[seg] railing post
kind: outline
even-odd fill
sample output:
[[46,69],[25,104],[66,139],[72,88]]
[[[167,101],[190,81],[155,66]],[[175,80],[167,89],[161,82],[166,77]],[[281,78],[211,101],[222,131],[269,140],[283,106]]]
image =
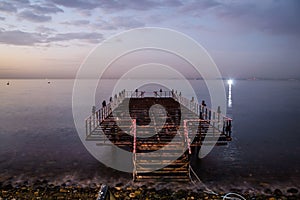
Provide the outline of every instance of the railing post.
[[227,124],[227,119],[226,121],[225,117],[223,117],[223,124],[222,133],[226,135],[227,136],[226,130]]
[[101,120],[100,116],[100,112],[99,109],[96,113],[97,117],[97,125],[100,125],[100,118]]
[[135,155],[136,151],[136,119],[132,119],[132,134],[134,138],[133,139],[133,152]]
[[229,133],[229,137],[231,137],[231,134],[232,130],[231,132],[232,123],[231,125],[232,121],[233,120],[228,120],[228,124],[229,128],[228,129]]
[[102,121],[104,121],[105,117],[105,112],[103,107],[102,109]]
[[215,121],[216,117],[215,116],[215,112],[213,110],[213,126],[215,129]]
[[87,137],[90,133],[89,134],[88,124],[88,120],[87,118],[85,122],[86,124],[86,135]]
[[91,135],[92,131],[91,122],[91,118],[88,119],[89,125],[89,132]]
[[188,134],[187,124],[187,120],[184,120],[184,131],[185,141],[186,141],[189,153],[190,154],[191,154],[190,141]]
[[133,119],[131,120],[132,124],[132,131],[131,129],[132,133],[131,133],[133,136],[133,155],[132,153],[133,158],[132,156],[133,162],[133,180],[135,180],[137,172],[136,163],[136,152],[137,154],[136,149],[136,119]]
[[218,130],[220,130],[219,124],[220,120],[220,116],[221,112],[220,106],[219,105],[217,111],[218,117],[217,115],[218,119],[217,118],[218,122]]
[[96,126],[96,106],[92,106],[92,116],[93,126],[93,130]]
[[225,132],[227,137],[231,137],[231,119],[227,119],[226,122]]
[[202,105],[199,105],[199,112],[200,110],[199,117],[200,119],[204,119],[203,118]]

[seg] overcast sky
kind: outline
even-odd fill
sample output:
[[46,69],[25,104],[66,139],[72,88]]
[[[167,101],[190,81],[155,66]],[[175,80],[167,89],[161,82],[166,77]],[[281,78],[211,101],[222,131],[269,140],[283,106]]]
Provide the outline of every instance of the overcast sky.
[[133,28],[151,26],[169,28],[185,33],[201,44],[209,53],[216,63],[224,77],[242,78],[247,77],[286,78],[300,78],[300,0],[251,0],[247,1],[221,0],[188,1],[172,0],[161,1],[155,0],[69,0],[49,0],[45,1],[31,0],[0,0],[0,77],[4,78],[21,77],[38,77],[43,78],[66,77],[74,77],[78,68],[90,51],[99,43],[114,34]]

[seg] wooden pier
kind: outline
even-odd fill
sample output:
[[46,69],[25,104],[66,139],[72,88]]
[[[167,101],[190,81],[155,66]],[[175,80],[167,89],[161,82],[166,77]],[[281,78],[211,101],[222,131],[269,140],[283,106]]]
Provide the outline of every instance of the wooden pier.
[[[93,107],[93,114],[86,119],[86,141],[97,141],[97,145],[115,145],[133,153],[133,177],[135,181],[151,180],[170,181],[190,181],[190,158],[191,154],[197,154],[202,145],[226,145],[231,139],[231,133],[232,119],[221,114],[220,108],[216,111],[211,110],[205,106],[197,104],[194,100],[189,100],[173,91],[162,91],[146,92],[142,91],[130,92],[124,90],[110,100],[108,104],[97,110]],[[165,112],[157,108],[153,114],[148,111],[158,104],[164,108]],[[158,167],[167,162],[166,167],[160,168]],[[163,126],[159,125],[161,121],[165,122]],[[130,112],[123,112],[127,110]],[[183,118],[183,112],[185,117]]]

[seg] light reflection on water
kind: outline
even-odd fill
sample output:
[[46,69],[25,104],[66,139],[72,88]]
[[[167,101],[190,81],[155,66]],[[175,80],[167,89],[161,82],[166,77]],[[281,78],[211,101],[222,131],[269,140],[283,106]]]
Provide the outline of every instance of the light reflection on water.
[[[235,181],[254,181],[258,182],[269,180],[277,181],[288,180],[299,182],[300,177],[299,172],[300,167],[299,158],[300,122],[300,83],[296,81],[235,81],[233,93],[231,86],[226,87],[228,102],[228,111],[233,119],[233,140],[228,146],[216,147],[205,159],[194,161],[194,167],[204,182],[225,183]],[[81,143],[76,133],[74,126],[71,109],[73,80],[51,80],[51,84],[47,84],[47,80],[10,80],[10,86],[6,85],[7,80],[0,80],[0,142],[0,177],[5,178],[15,175],[27,174],[28,177],[41,176],[50,178],[65,174],[75,174],[82,177],[94,177],[96,173],[105,180],[110,176],[131,178],[129,174],[112,172],[89,155]],[[202,80],[191,81],[199,101],[205,100],[209,106],[210,98],[207,89]],[[100,103],[104,99],[108,100],[111,95],[109,90],[104,87],[96,96]],[[113,80],[106,80],[105,85],[113,84]],[[189,94],[183,94],[190,98]]]
[[229,84],[228,87],[228,98],[227,96],[228,102],[228,107],[231,108],[232,106],[232,84]]

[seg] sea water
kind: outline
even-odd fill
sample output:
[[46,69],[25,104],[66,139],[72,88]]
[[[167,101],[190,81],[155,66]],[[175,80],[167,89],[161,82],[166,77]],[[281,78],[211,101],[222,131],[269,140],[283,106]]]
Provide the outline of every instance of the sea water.
[[[6,85],[8,80],[0,80],[0,182],[17,182],[28,180],[44,179],[54,182],[72,181],[79,184],[88,184],[94,182],[112,184],[131,180],[132,174],[120,172],[105,166],[88,153],[79,138],[74,124],[72,112],[72,92],[74,80],[63,79],[50,81],[41,79],[32,80],[28,79],[9,80],[10,85]],[[236,187],[259,188],[263,186],[279,187],[299,187],[300,183],[300,96],[300,81],[260,81],[235,80],[231,90],[231,105],[227,109],[228,115],[233,118],[233,140],[226,146],[216,146],[204,159],[193,158],[192,166],[197,175],[206,186],[226,189]],[[111,95],[111,86],[116,82],[113,80],[105,80],[103,85],[99,87],[95,98],[98,108],[104,99],[108,100]],[[210,98],[205,83],[201,80],[192,80],[191,83],[199,101],[204,100],[209,104]],[[228,86],[225,82],[225,89],[228,97]],[[190,98],[192,94],[188,93],[184,95]]]

